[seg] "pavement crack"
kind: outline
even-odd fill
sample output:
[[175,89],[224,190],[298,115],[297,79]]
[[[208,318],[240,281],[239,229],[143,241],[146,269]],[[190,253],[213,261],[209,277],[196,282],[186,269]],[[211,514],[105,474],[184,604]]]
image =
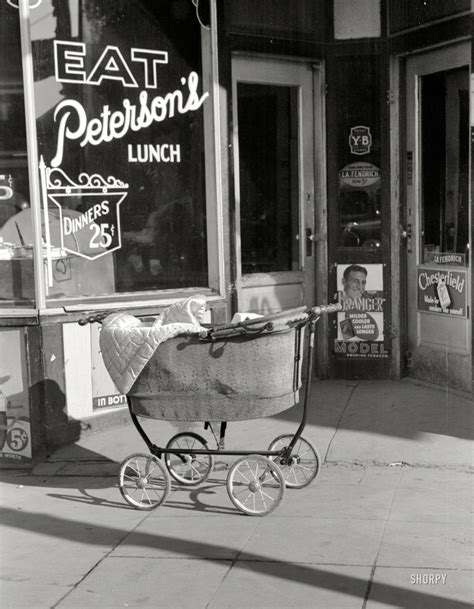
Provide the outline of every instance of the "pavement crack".
[[50,609],[55,609],[59,607],[63,600],[64,600],[73,592],[77,589],[79,585],[85,581],[91,573],[107,559],[117,547],[123,543],[146,519],[151,514],[145,514],[143,518],[139,521],[136,524],[132,529],[128,531],[107,551],[100,558],[82,577],[78,579],[64,595],[57,601],[51,605]]
[[208,608],[226,580],[229,576],[234,567],[238,562],[244,551],[250,539],[254,534],[258,527],[259,523],[258,521],[253,528],[248,534],[241,548],[236,553],[234,557],[230,562],[229,566],[226,572],[217,586],[206,605],[205,604],[205,609],[209,609]]
[[398,480],[393,492],[390,504],[386,515],[379,542],[377,550],[368,580],[363,602],[361,609],[366,609],[367,605],[370,595],[374,579],[376,569],[378,565],[378,561],[384,538],[386,529],[389,522],[398,488],[399,488],[400,480]]

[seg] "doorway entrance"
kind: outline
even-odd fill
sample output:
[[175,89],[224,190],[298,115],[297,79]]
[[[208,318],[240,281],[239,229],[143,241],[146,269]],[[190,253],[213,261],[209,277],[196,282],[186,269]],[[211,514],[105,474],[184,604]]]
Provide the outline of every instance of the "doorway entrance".
[[[320,67],[303,63],[296,63],[278,59],[234,56],[232,60],[233,82],[233,139],[236,213],[235,222],[236,232],[235,239],[237,310],[266,314],[304,305],[315,306],[315,278],[318,252],[317,227],[322,220],[324,197],[321,175],[323,149]],[[315,199],[319,206],[315,211]]]
[[407,303],[407,361],[409,374],[423,380],[467,391],[471,391],[471,334],[472,330],[469,307],[471,292],[469,267],[472,263],[469,246],[470,214],[469,106],[470,60],[470,44],[460,44],[455,46],[408,59],[406,66],[406,117],[406,214],[405,219]]

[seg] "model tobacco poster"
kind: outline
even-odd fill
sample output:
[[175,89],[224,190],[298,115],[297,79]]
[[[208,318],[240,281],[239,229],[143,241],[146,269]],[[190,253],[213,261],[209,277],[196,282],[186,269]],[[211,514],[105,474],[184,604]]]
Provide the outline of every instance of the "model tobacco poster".
[[337,298],[343,309],[337,315],[337,335],[334,347],[334,352],[337,356],[352,358],[381,358],[388,357],[388,349],[385,343],[384,330],[384,307],[385,299],[383,291],[383,264],[346,264],[337,266],[337,281],[338,289]]

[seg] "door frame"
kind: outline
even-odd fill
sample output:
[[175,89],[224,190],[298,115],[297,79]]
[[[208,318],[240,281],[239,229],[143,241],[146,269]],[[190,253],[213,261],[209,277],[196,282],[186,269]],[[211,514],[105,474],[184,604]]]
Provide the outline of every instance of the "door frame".
[[[263,279],[274,284],[283,283],[288,280],[289,274],[294,276],[291,283],[310,284],[305,286],[304,304],[308,306],[327,301],[327,242],[326,183],[324,109],[324,63],[306,60],[296,60],[285,57],[242,53],[232,53],[232,86],[233,128],[232,135],[235,208],[235,245],[234,249],[236,276],[237,308],[242,301],[242,291],[244,287],[259,285]],[[299,229],[300,241],[299,245],[300,271],[287,271],[279,273],[269,273],[265,279],[261,273],[255,275],[242,275],[241,269],[240,242],[239,148],[238,143],[237,82],[250,82],[268,84],[301,86],[301,75],[304,71],[310,82],[311,97],[304,100],[300,89],[298,103],[300,111],[298,153],[300,162],[298,170],[300,179],[299,192],[299,206],[300,212]],[[306,256],[305,230],[310,227],[314,236],[312,246],[313,256]],[[312,112],[313,129],[310,134],[304,128],[301,109],[305,113]]]
[[[426,265],[422,262],[420,247],[422,181],[420,172],[422,167],[420,139],[421,135],[420,112],[420,78],[426,75],[449,70],[464,66],[470,67],[470,43],[465,41],[414,54],[405,57],[403,80],[405,87],[403,136],[405,156],[404,163],[405,176],[404,183],[404,200],[402,220],[402,235],[406,236],[408,224],[412,227],[411,246],[412,252],[409,251],[410,244],[405,236],[403,275],[404,288],[406,295],[404,306],[406,313],[404,348],[409,360],[417,350],[425,348],[440,351],[441,347],[422,339],[420,312],[408,299],[416,298],[417,292],[410,291],[417,287],[415,276],[420,265]],[[472,329],[472,311],[470,310],[472,286],[469,279],[472,275],[473,252],[470,251],[466,269],[467,286],[466,303],[468,311],[466,321],[466,347],[449,347],[453,353],[472,357],[472,337],[467,336]],[[443,323],[452,322],[463,323],[457,319],[443,319]],[[407,364],[406,373],[410,374],[410,363]],[[408,164],[408,154],[411,150],[412,156]],[[472,206],[470,212],[472,223]]]

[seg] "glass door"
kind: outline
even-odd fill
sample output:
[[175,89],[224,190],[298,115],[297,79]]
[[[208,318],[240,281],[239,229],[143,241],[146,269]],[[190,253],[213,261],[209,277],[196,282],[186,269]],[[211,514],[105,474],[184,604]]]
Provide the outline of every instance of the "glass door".
[[315,277],[315,166],[314,147],[315,125],[314,86],[320,75],[311,66],[278,60],[244,57],[233,57],[234,158],[236,213],[236,245],[238,310],[268,313],[302,305],[314,305]]
[[407,272],[407,332],[409,372],[414,376],[428,381],[470,390],[471,364],[470,348],[472,331],[469,308],[471,286],[469,270],[470,262],[469,236],[470,214],[469,173],[470,169],[469,146],[469,121],[470,45],[465,44],[411,58],[407,62],[407,169],[406,246]]

